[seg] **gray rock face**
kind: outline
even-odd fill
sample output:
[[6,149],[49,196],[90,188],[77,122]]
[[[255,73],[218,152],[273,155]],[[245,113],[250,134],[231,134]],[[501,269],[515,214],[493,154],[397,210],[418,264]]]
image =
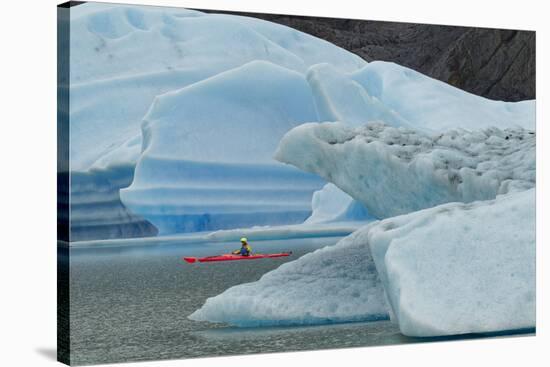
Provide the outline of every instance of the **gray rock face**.
[[430,70],[436,78],[443,80],[462,89],[494,99],[501,99],[514,101],[535,98],[535,32],[482,29],[468,29],[442,56]]
[[509,30],[388,22],[267,14],[245,13],[231,13],[259,18],[285,25],[326,40],[358,55],[367,61],[376,60],[391,61],[408,67],[472,93],[495,100],[516,101],[535,98],[535,32]]

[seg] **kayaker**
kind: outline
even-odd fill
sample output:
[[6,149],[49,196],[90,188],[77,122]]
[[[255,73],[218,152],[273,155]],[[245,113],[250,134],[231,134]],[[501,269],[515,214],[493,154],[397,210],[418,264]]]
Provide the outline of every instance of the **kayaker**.
[[241,243],[241,248],[238,250],[233,251],[233,254],[238,254],[242,256],[249,256],[251,253],[251,248],[247,241],[247,238],[244,238],[244,237],[240,239]]

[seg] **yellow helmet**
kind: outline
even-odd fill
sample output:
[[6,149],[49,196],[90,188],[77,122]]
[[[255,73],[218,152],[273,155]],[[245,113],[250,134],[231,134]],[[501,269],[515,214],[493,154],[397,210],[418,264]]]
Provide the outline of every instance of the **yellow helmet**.
[[241,242],[247,243],[247,238],[244,237],[240,239],[240,243]]

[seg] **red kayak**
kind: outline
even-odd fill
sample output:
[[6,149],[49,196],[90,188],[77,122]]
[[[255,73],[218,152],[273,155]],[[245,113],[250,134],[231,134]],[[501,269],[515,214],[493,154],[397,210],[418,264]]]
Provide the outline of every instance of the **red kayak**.
[[183,257],[183,260],[189,263],[202,262],[216,262],[225,261],[246,260],[250,260],[268,258],[272,258],[285,257],[290,256],[293,252],[283,252],[285,253],[265,254],[255,254],[247,256],[238,255],[232,254],[226,254],[214,256],[205,257],[201,258],[193,257]]

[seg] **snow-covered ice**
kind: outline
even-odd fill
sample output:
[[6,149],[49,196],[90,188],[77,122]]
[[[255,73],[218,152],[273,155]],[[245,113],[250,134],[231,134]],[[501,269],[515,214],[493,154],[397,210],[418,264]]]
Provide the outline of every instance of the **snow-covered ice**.
[[[509,103],[489,100],[466,92],[407,68],[393,63],[375,61],[354,72],[338,70],[329,64],[318,64],[309,68],[307,78],[310,83],[320,121],[340,122],[357,127],[373,121],[380,121],[392,127],[403,127],[428,134],[443,133],[455,129],[465,129],[472,131],[481,129],[506,128],[535,130],[535,101],[526,101],[515,103]],[[313,161],[328,165],[339,165],[333,153],[349,154],[355,148],[355,141],[342,150],[336,147],[321,158],[308,156],[309,146],[299,153],[300,147],[285,156],[285,141],[302,142],[292,131],[287,139],[281,143],[281,147],[276,155],[278,159],[295,165],[310,172],[316,172],[329,181],[334,182],[346,192],[357,198],[346,185],[342,185],[341,180],[349,180],[348,175],[358,175],[354,167],[339,167],[331,174],[341,182],[334,181],[318,169],[304,168],[311,165]],[[372,214],[381,218],[439,204],[446,201],[479,199],[474,191],[472,199],[449,193],[437,193],[419,206],[415,198],[412,203],[404,203],[401,196],[371,195],[371,201],[382,201],[393,208],[389,212],[368,206]],[[373,183],[380,178],[369,173],[366,177],[373,186],[383,186],[387,183]],[[426,194],[416,190],[423,183],[416,181],[414,187],[408,186],[407,192],[413,190],[421,195]],[[391,174],[395,173],[391,166],[380,172]],[[534,148],[528,160],[534,164]],[[453,133],[457,135],[469,134],[465,131],[460,130]],[[406,176],[410,173],[402,170],[400,166],[396,169]],[[357,182],[349,183],[358,190]],[[331,200],[325,199],[326,203],[337,200],[336,196]],[[462,189],[478,190],[477,186]],[[347,164],[354,158],[346,157]],[[304,131],[298,128],[295,133]],[[366,195],[374,194],[370,190]],[[490,192],[488,197],[495,197]],[[388,142],[395,145],[399,142]],[[367,166],[360,169],[364,172]],[[338,133],[332,131],[329,135]]]
[[295,261],[284,264],[275,270],[264,275],[259,281],[235,286],[227,290],[223,294],[208,299],[202,307],[189,316],[192,320],[230,323],[237,326],[300,325],[340,322],[378,320],[388,318],[388,310],[381,283],[378,277],[373,260],[366,244],[357,240],[358,234],[352,234],[334,246],[330,246],[305,255]]
[[453,201],[467,202],[492,199],[499,194],[528,189],[535,186],[535,148],[536,138],[534,132],[518,128],[503,129],[491,128],[473,131],[458,129],[429,134],[406,128],[396,128],[379,123],[372,123],[355,129],[341,123],[309,123],[298,127],[287,133],[281,141],[275,157],[279,160],[291,164],[306,171],[318,174],[364,204],[370,213],[378,218],[386,218]]
[[522,192],[500,196],[495,200],[468,204],[452,203],[384,221],[368,230],[367,238],[394,315],[402,333],[411,336],[432,336],[503,331],[531,328],[535,327],[536,305],[535,290],[535,188]]

